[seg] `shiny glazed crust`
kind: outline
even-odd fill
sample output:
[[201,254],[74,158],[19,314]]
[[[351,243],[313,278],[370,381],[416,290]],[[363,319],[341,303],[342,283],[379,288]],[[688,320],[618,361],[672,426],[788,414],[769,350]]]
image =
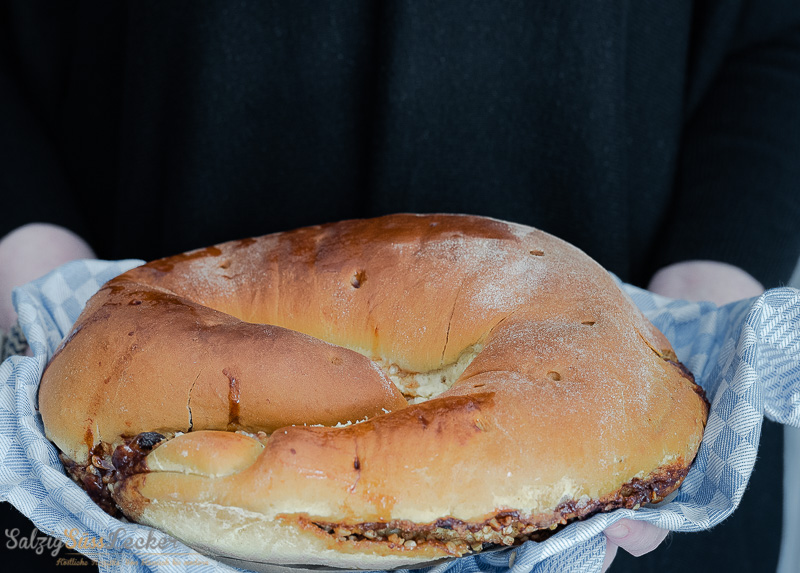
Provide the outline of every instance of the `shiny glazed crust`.
[[[268,562],[383,568],[481,550],[481,543],[518,543],[538,531],[596,512],[660,499],[679,486],[700,445],[708,404],[662,334],[641,314],[608,273],[578,249],[539,230],[491,219],[454,215],[397,215],[349,221],[227,243],[152,262],[112,279],[91,300],[44,374],[39,397],[46,433],[74,464],[90,467],[129,437],[155,431],[166,437],[146,456],[142,471],[121,472],[109,481],[114,500],[128,517],[164,530],[209,553]],[[407,400],[430,378],[451,387],[433,398]]]

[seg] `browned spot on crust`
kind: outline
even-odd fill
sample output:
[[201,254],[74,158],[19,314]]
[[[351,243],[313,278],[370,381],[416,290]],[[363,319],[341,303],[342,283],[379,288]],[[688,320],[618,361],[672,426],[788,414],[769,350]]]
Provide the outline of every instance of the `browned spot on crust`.
[[229,392],[228,396],[229,408],[228,424],[227,429],[232,430],[239,429],[240,427],[239,419],[240,415],[240,403],[241,399],[240,388],[240,384],[238,379],[229,369],[224,369],[223,374],[229,379]]
[[193,251],[150,262],[145,265],[148,268],[163,273],[172,271],[176,264],[184,263],[190,261],[203,258],[220,256],[222,253],[221,249],[216,246],[212,246],[206,248]]
[[84,435],[84,442],[91,453],[94,444],[94,438],[93,433],[91,428],[93,423],[93,419],[88,419],[87,426]]

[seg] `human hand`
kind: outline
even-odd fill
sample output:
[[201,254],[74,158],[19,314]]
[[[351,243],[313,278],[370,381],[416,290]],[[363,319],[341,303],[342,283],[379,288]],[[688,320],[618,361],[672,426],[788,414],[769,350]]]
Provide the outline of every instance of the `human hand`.
[[0,240],[0,330],[8,331],[16,321],[16,314],[11,301],[11,293],[14,288],[40,277],[63,263],[82,258],[95,258],[94,253],[85,241],[71,231],[59,226],[40,223],[32,223],[20,227],[11,232]]
[[742,299],[758,296],[764,292],[764,287],[753,277],[745,271],[735,266],[720,262],[691,260],[677,263],[663,268],[654,274],[648,286],[651,292],[672,298],[694,301],[710,301],[719,306]]
[[[668,297],[694,301],[703,300],[713,302],[719,306],[735,301],[760,295],[765,289],[756,279],[740,268],[723,263],[711,261],[685,261],[668,266],[656,272],[648,286],[649,291]],[[619,547],[638,557],[656,549],[667,536],[668,531],[644,522],[622,519],[605,530],[607,541],[605,558],[602,570],[606,571],[612,563]]]
[[609,527],[604,531],[606,538],[606,551],[602,571],[605,572],[610,566],[617,553],[617,549],[621,547],[632,555],[638,557],[656,549],[665,538],[669,532],[646,522],[622,519]]

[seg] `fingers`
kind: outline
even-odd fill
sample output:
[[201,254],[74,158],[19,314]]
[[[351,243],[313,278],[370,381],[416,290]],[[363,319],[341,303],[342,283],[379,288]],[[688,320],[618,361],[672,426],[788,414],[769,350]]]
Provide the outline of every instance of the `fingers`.
[[607,555],[611,545],[618,546],[624,549],[630,554],[638,557],[657,548],[669,532],[646,522],[623,519],[608,527],[604,532],[608,540]]
[[16,322],[16,313],[11,302],[11,293],[14,288],[39,277],[65,262],[81,258],[94,258],[94,252],[84,240],[65,228],[53,225],[38,223],[31,223],[18,228],[0,239],[0,329],[7,330]]
[[764,291],[764,287],[753,277],[744,270],[728,264],[711,261],[684,261],[660,269],[652,278],[647,289],[659,295],[695,301],[710,301],[720,306],[738,300],[758,296]]

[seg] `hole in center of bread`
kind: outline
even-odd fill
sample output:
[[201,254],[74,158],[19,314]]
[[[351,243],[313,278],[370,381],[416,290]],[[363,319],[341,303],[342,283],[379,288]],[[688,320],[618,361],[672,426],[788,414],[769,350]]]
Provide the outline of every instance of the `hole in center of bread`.
[[378,365],[401,392],[411,405],[426,401],[435,397],[450,389],[459,378],[482,349],[481,345],[476,344],[465,349],[454,363],[445,365],[438,369],[425,372],[413,372],[400,368],[389,359],[378,359],[373,361]]

